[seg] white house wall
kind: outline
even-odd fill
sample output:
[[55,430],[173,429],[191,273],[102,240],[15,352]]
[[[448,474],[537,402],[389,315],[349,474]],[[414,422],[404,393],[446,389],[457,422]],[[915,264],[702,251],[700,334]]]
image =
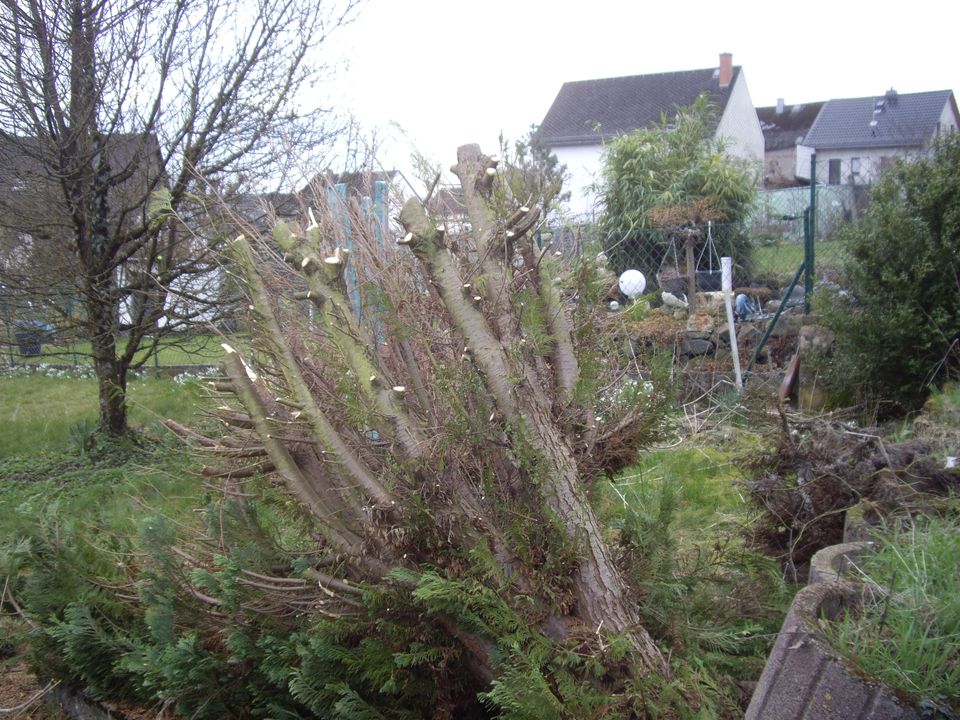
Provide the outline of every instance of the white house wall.
[[[717,129],[717,136],[724,138],[727,144],[727,154],[732,157],[744,159],[755,166],[759,182],[761,177],[764,154],[764,140],[760,124],[747,87],[744,73],[741,69]],[[555,147],[551,149],[561,164],[567,166],[568,178],[564,188],[571,192],[567,210],[577,219],[590,220],[597,210],[597,193],[590,187],[600,182],[603,163],[603,145],[598,144]]]
[[717,135],[726,141],[728,155],[746,160],[756,166],[758,174],[761,168],[764,156],[764,136],[747,85],[743,69],[742,68],[732,90],[723,115],[717,128]]
[[569,213],[576,218],[585,220],[592,219],[596,206],[597,195],[590,187],[595,183],[599,183],[602,166],[602,144],[586,145],[553,148],[552,151],[561,165],[566,165],[568,176],[563,188],[570,192],[570,199],[567,205]]
[[958,120],[953,111],[951,103],[947,102],[944,107],[939,122],[939,133],[957,132],[960,127],[958,127]]
[[813,153],[813,148],[808,146],[800,145],[796,145],[796,166],[794,172],[795,176],[799,179],[810,181],[810,169],[811,157]]
[[[908,159],[921,153],[919,148],[866,148],[850,150],[818,150],[816,156],[816,171],[818,184],[830,184],[829,168],[831,160],[840,160],[839,184],[867,185],[876,181],[880,175],[884,158],[888,158],[892,161],[898,158]],[[807,159],[805,171],[801,177],[809,179],[809,158],[812,151],[810,147],[803,147]],[[854,159],[859,159],[859,172],[854,172]],[[802,154],[799,146],[798,155]]]

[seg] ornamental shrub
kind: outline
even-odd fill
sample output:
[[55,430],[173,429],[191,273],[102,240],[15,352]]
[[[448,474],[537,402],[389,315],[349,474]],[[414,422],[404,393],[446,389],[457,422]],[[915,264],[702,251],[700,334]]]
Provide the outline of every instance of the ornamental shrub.
[[860,221],[845,228],[839,238],[846,257],[838,290],[820,290],[815,305],[837,337],[831,358],[824,367],[826,384],[841,393],[841,400],[863,403],[877,410],[882,418],[918,409],[933,387],[955,374],[960,364],[960,187],[960,135],[950,134],[939,140],[924,157],[898,163],[879,180],[871,192],[871,203]]

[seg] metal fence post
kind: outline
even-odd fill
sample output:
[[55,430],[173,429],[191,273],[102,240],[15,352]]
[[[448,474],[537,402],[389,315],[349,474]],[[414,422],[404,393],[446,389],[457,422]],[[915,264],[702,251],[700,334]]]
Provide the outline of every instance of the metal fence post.
[[815,263],[816,207],[817,184],[816,179],[816,152],[811,154],[811,163],[810,176],[811,180],[810,193],[810,202],[807,212],[807,218],[805,222],[805,250],[804,255],[805,273],[804,288],[805,286],[804,307],[805,314],[810,314],[810,300],[814,287]]
[[383,180],[376,180],[374,183],[374,198],[375,232],[377,240],[382,242],[384,229],[386,222],[386,198],[388,187],[388,183]]
[[806,207],[803,212],[804,262],[804,313],[808,314],[810,310],[810,295],[812,292],[813,282],[811,269],[812,265],[811,217],[812,213],[810,207]]

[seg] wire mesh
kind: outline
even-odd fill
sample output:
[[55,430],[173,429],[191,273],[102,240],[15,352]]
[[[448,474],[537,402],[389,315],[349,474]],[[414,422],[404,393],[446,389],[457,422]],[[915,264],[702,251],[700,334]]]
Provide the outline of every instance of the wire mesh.
[[678,228],[644,229],[618,235],[601,233],[593,218],[573,218],[549,228],[549,237],[558,251],[568,255],[589,251],[605,253],[612,271],[618,274],[629,268],[644,272],[648,289],[686,293],[692,269],[697,291],[719,289],[719,278],[714,279],[721,255],[732,257],[734,267],[734,286],[765,286],[779,289],[787,285],[805,260],[805,243],[807,214],[813,200],[814,277],[816,281],[837,281],[846,257],[839,234],[845,225],[857,221],[869,202],[868,178],[848,174],[837,176],[836,163],[822,162],[816,165],[816,182],[812,193],[810,185],[759,191],[753,209],[743,224],[716,223]]

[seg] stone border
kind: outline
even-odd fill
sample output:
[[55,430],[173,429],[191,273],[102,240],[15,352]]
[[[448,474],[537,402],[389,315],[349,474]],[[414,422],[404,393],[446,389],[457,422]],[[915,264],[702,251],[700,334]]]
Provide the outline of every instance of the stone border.
[[821,618],[836,619],[845,608],[859,606],[862,586],[839,579],[840,575],[856,556],[869,549],[870,542],[858,542],[833,546],[817,552],[811,560],[810,584],[798,592],[791,605],[752,697],[745,716],[745,720],[918,720],[920,716],[915,708],[903,706],[886,687],[865,680],[851,673],[844,662],[830,646],[821,629]]
[[810,562],[810,566],[808,584],[838,581],[851,566],[855,566],[855,560],[872,548],[873,543],[868,541],[860,541],[856,542],[848,542],[823,548],[813,555]]

